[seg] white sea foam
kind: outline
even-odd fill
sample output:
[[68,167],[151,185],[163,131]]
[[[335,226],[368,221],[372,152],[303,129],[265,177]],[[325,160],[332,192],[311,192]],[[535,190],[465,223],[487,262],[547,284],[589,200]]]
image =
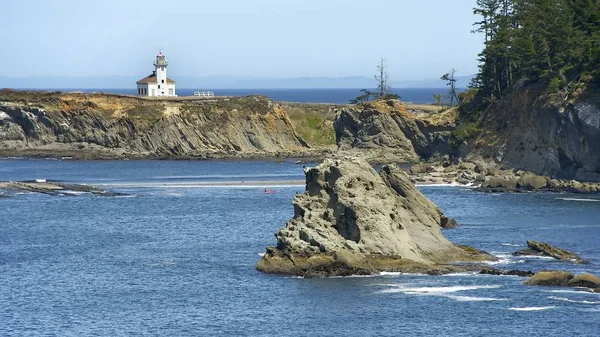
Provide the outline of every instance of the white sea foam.
[[532,259],[547,260],[555,260],[555,258],[549,256],[545,256],[527,255],[520,255],[520,257],[528,259]]
[[570,201],[588,202],[600,202],[600,199],[596,199],[578,198],[556,198],[557,200]]
[[500,298],[472,296],[456,295],[455,293],[464,291],[484,289],[493,289],[500,288],[500,285],[465,286],[428,287],[411,287],[406,284],[386,284],[385,286],[392,287],[389,289],[385,289],[378,292],[383,294],[396,293],[402,293],[407,295],[430,296],[444,297],[459,302],[470,302],[493,301],[502,301],[506,299]]
[[483,297],[464,296],[450,295],[446,296],[446,297],[454,300],[460,302],[471,302],[492,301],[505,301],[506,299],[499,298]]
[[574,300],[567,298],[561,297],[551,296],[547,298],[557,301],[561,301],[570,303],[585,304],[600,304],[600,301],[596,301],[578,300]]
[[486,262],[486,264],[491,265],[501,265],[510,264],[523,263],[526,261],[522,259],[515,259],[514,256],[506,253],[496,253],[492,252],[492,255],[499,259],[496,261],[492,261]]
[[502,246],[516,247],[520,247],[523,245],[517,244],[507,243],[503,243]]
[[35,182],[40,183],[44,183],[48,181],[45,179],[35,179]]
[[265,253],[258,253],[259,256],[264,257]]
[[587,288],[583,288],[580,290],[568,290],[564,289],[558,290],[543,290],[544,292],[553,293],[573,294],[584,295],[589,295],[594,296],[600,298],[600,294],[592,292]]
[[378,276],[428,276],[428,274],[420,273],[412,273],[394,272],[381,272],[378,274],[375,275]]
[[558,308],[555,306],[545,306],[543,307],[512,307],[508,308],[508,310],[517,311],[539,311],[553,309]]
[[403,285],[386,285],[393,287],[390,289],[385,289],[380,291],[380,293],[403,293],[411,295],[440,295],[458,292],[463,291],[483,289],[493,289],[500,288],[500,285],[467,286],[457,286],[435,287],[406,287]]
[[444,277],[474,277],[472,276],[480,277],[484,277],[487,275],[481,274],[478,272],[461,272],[459,273],[453,273],[442,275]]
[[382,276],[399,276],[403,274],[400,272],[380,272],[379,275]]
[[75,195],[73,196],[88,194],[91,192],[79,191],[66,190],[62,191],[62,194],[69,195]]

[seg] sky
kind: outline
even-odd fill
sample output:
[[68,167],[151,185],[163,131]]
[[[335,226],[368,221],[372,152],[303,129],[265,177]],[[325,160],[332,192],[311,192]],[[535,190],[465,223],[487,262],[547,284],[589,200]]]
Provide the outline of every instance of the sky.
[[482,50],[482,36],[470,33],[477,18],[471,13],[476,0],[186,0],[112,0],[92,1],[70,0],[2,0],[2,22],[5,29],[0,45],[0,77],[54,76],[98,76],[131,75],[142,77],[153,70],[154,58],[160,47],[170,63],[169,76],[204,76],[223,75],[279,78],[373,76],[380,58],[385,58],[390,76],[395,79],[412,80],[438,78],[452,68],[456,68],[459,76],[477,73],[477,54]]

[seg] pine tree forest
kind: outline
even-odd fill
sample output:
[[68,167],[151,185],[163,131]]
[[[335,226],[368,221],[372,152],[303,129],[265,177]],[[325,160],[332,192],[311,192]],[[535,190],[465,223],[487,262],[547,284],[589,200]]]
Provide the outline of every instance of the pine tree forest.
[[482,19],[475,24],[474,31],[484,35],[484,48],[480,55],[480,71],[470,86],[479,89],[479,95],[489,102],[493,101],[512,91],[517,87],[535,83],[544,86],[549,92],[556,92],[576,81],[600,81],[600,0],[478,0],[474,12]]

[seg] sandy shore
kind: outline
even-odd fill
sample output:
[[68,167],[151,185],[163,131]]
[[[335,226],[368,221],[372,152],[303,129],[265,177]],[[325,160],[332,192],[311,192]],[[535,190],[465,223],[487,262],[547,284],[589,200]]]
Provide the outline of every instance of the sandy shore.
[[125,183],[111,184],[112,183],[102,184],[103,187],[114,188],[190,188],[213,187],[273,187],[296,186],[304,186],[305,182],[304,180],[278,180],[276,181],[233,181],[211,182],[178,182],[174,183],[156,182]]

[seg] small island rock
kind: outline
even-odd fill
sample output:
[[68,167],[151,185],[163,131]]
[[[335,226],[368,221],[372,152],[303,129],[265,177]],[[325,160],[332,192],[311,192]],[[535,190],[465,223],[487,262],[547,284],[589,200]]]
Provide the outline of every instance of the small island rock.
[[568,285],[572,287],[580,287],[600,289],[600,278],[594,275],[586,273],[587,274],[581,274],[576,276],[572,279],[570,280]]
[[307,191],[294,197],[294,217],[276,234],[277,246],[268,248],[266,253],[256,266],[258,270],[267,273],[307,276],[330,276],[360,274],[371,274],[383,271],[403,271],[433,273],[449,272],[457,268],[446,264],[456,261],[468,261],[490,259],[488,254],[468,252],[447,240],[441,233],[442,212],[436,205],[426,198],[421,193],[411,182],[407,174],[395,165],[382,166],[379,175],[366,160],[350,157],[331,158],[316,167],[305,169]]
[[583,259],[577,255],[569,251],[556,247],[544,242],[539,242],[531,240],[527,241],[528,248],[523,249],[516,252],[512,255],[519,256],[526,255],[541,256],[545,256],[552,257],[559,260],[571,261],[577,263],[586,263]]
[[541,286],[568,286],[570,281],[575,277],[572,273],[563,271],[554,271],[541,271],[537,273],[523,282],[524,285]]

